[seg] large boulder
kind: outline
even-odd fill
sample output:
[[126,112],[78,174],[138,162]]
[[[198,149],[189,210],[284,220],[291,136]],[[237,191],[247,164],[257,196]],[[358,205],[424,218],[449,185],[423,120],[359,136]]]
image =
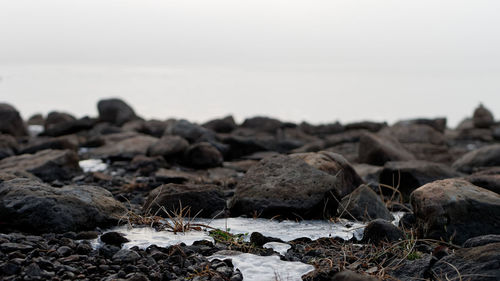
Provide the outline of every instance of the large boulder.
[[[405,199],[408,199],[411,192],[417,188],[427,183],[442,179],[459,177],[463,174],[457,172],[449,167],[443,164],[419,160],[414,160],[412,161],[401,161],[387,162],[384,167],[380,175],[379,181],[380,183],[394,187],[398,187],[398,189],[402,194]],[[386,192],[390,194],[394,191],[392,190],[382,189]]]
[[492,113],[486,108],[481,104],[475,110],[473,114],[473,121],[474,127],[479,128],[490,128],[493,124],[494,126],[494,118]]
[[33,233],[62,232],[88,230],[98,227],[107,227],[115,224],[127,211],[122,204],[113,198],[111,193],[103,188],[92,186],[65,186],[61,188],[55,188],[37,181],[19,178],[0,183],[0,220],[3,224],[3,227]]
[[312,167],[302,160],[282,155],[278,155],[266,158],[250,168],[242,179],[238,182],[234,196],[229,203],[232,215],[256,215],[264,217],[271,217],[275,216],[295,218],[320,218],[334,216],[337,211],[339,194],[336,177]]
[[325,151],[321,151],[317,153],[305,153],[291,154],[290,157],[303,159],[309,165],[329,174],[337,177],[337,189],[340,191],[339,196],[342,197],[350,193],[360,185],[363,181],[348,161],[341,155],[336,153]]
[[222,165],[224,159],[222,155],[218,149],[211,144],[206,142],[201,142],[190,146],[186,151],[184,157],[184,161],[186,165],[195,168],[204,168],[217,167]]
[[49,150],[40,151],[34,154],[26,154],[10,157],[0,160],[0,171],[13,173],[26,172],[33,174],[44,181],[49,182],[56,180],[69,180],[75,173],[80,172],[79,159],[75,151],[69,150]]
[[[212,218],[226,208],[226,201],[220,188],[214,185],[200,185],[192,184],[188,185],[172,184],[166,184],[158,187],[150,192],[143,207],[144,212],[148,214],[155,214],[163,216],[170,216],[174,217],[178,215],[188,216],[195,217],[193,216],[201,217]],[[186,214],[188,209],[191,214]],[[166,215],[165,211],[169,212]],[[185,211],[181,209],[186,208]]]
[[[131,134],[133,135],[122,137],[117,136],[114,140],[111,135],[106,142],[106,145],[93,149],[90,153],[91,156],[95,158],[107,159],[116,160],[127,159],[131,159],[138,155],[146,155],[150,146],[156,143],[158,139],[147,135],[143,135]],[[120,133],[115,135],[121,135]]]
[[480,148],[469,152],[465,154],[454,162],[452,166],[454,168],[461,172],[467,173],[471,173],[481,168],[488,167],[496,166],[500,166],[500,144],[494,144],[486,146]]
[[340,217],[365,221],[369,221],[375,219],[393,220],[394,218],[381,199],[368,185],[361,185],[351,193],[342,198],[338,208],[338,213],[341,214]]
[[500,234],[500,195],[472,184],[462,179],[446,179],[429,183],[413,191],[410,198],[411,203],[417,222],[417,227],[419,234],[423,237],[454,242],[460,244],[469,238],[476,236],[488,234]]
[[115,99],[108,99],[100,100],[97,105],[99,116],[100,121],[107,122],[120,126],[129,121],[136,119],[137,117],[133,109],[127,104],[123,100],[114,98]]
[[365,133],[360,139],[358,150],[359,155],[358,159],[360,163],[365,163],[375,165],[383,165],[389,161],[406,161],[415,159],[414,155],[409,152],[395,139],[391,137],[387,136],[381,136],[370,133]]
[[4,103],[0,103],[0,133],[7,134],[17,137],[24,136],[28,135],[25,125],[18,111],[12,106],[8,104]]

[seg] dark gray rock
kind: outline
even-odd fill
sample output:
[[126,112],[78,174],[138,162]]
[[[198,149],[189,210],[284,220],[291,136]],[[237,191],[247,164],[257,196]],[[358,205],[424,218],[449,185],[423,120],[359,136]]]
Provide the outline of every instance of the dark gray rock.
[[106,99],[104,100],[100,100],[97,105],[99,116],[100,121],[107,122],[120,126],[129,121],[133,120],[137,118],[135,113],[133,109],[121,99]]
[[485,108],[481,103],[475,110],[473,114],[473,121],[474,127],[479,128],[490,128],[494,123],[494,119],[493,115],[489,109]]
[[338,273],[333,276],[332,281],[377,281],[378,279],[374,277],[367,275],[363,275],[349,270],[345,270]]
[[184,162],[187,166],[195,168],[204,168],[217,167],[222,166],[223,160],[224,162],[223,156],[219,150],[211,144],[206,142],[201,142],[191,145],[186,151],[184,157]]
[[491,234],[489,235],[484,235],[471,238],[467,240],[463,243],[463,247],[465,248],[469,248],[481,246],[493,243],[500,243],[500,235]]
[[179,156],[183,154],[187,149],[189,145],[188,141],[183,138],[179,136],[172,136],[164,136],[155,143],[151,145],[148,149],[148,155],[153,156],[162,156],[166,159],[171,159]]
[[264,217],[272,217],[278,215],[282,217],[301,218],[320,218],[334,216],[337,210],[339,192],[336,188],[337,178],[309,165],[301,159],[280,155],[263,159],[258,163],[250,168],[242,179],[238,182],[234,196],[229,204],[232,215],[256,215]]
[[418,234],[422,237],[448,241],[452,241],[458,244],[462,244],[468,239],[477,236],[489,234],[500,234],[500,195],[472,184],[462,179],[446,179],[429,183],[413,191],[411,195],[411,202],[413,210],[417,220],[417,226]]
[[[192,216],[212,218],[226,208],[226,201],[223,193],[221,189],[214,185],[204,185],[188,184],[184,185],[174,184],[166,184],[158,187],[150,192],[143,207],[144,212],[148,214],[156,214],[164,216],[174,216],[180,212],[182,208],[189,208],[191,217]],[[158,212],[158,210],[163,207],[169,213],[166,214],[162,211]]]
[[396,139],[384,135],[384,137],[369,133],[365,133],[360,139],[358,150],[359,156],[358,155],[359,162],[364,163],[375,165],[383,165],[389,161],[403,161],[414,160],[415,158],[412,154],[403,147]]
[[75,151],[67,150],[45,150],[37,152],[36,154],[26,154],[10,157],[0,160],[0,169],[4,172],[18,173],[19,172],[27,172],[32,174],[47,182],[51,182],[55,180],[66,180],[71,178],[76,173],[81,171],[78,162],[78,156]]
[[54,137],[72,134],[80,132],[80,131],[89,130],[96,124],[97,120],[85,117],[80,119],[61,122],[53,124],[46,128],[40,135],[45,136],[49,136]]
[[68,113],[52,111],[47,116],[45,120],[44,127],[45,131],[52,128],[59,124],[75,121],[76,119],[75,117]]
[[108,159],[115,160],[131,159],[138,155],[146,155],[150,146],[156,143],[158,139],[150,136],[144,135],[136,135],[132,134],[123,138],[119,138],[115,141],[111,139],[108,140],[104,146],[94,149],[90,152],[90,156],[94,158]]
[[141,256],[135,251],[127,249],[121,249],[113,255],[112,260],[116,262],[123,263],[127,263],[127,264],[131,263],[135,263],[137,260],[141,258]]
[[237,125],[232,116],[226,116],[226,117],[209,121],[202,125],[204,127],[215,132],[220,133],[229,133],[236,129]]
[[125,237],[124,234],[113,231],[112,231],[104,233],[100,236],[100,240],[104,243],[111,245],[117,246],[121,247],[121,245],[130,241],[130,240]]
[[[427,183],[442,179],[453,178],[462,176],[462,174],[457,172],[446,165],[442,164],[419,160],[414,160],[410,161],[403,161],[387,162],[380,174],[379,182],[386,185],[398,188],[405,200],[408,200],[411,192],[417,188]],[[392,194],[393,190],[381,188],[385,194]]]
[[328,124],[312,125],[306,122],[302,122],[299,126],[299,129],[303,131],[304,133],[315,136],[324,137],[328,135],[336,134],[344,131],[344,126],[343,126],[338,122]]
[[199,125],[190,122],[186,120],[179,120],[174,122],[167,127],[165,133],[167,135],[172,135],[179,136],[187,140],[192,143],[196,142],[201,139],[210,140],[215,139],[215,133],[212,131]]
[[105,227],[116,223],[126,212],[124,206],[113,198],[110,192],[100,187],[88,186],[67,186],[60,188],[55,188],[39,182],[26,179],[14,179],[0,183],[0,219],[6,227],[32,233],[61,232],[76,231],[92,229],[98,226]]
[[40,151],[48,149],[62,150],[66,149],[76,151],[78,150],[78,144],[65,137],[53,138],[47,138],[39,137],[34,139],[27,144],[20,150],[19,154],[33,154]]
[[398,140],[401,144],[410,143],[421,143],[438,145],[442,145],[446,142],[444,134],[427,125],[415,124],[408,124],[401,123],[388,127],[387,127],[380,131],[379,135],[392,137]]
[[12,136],[19,137],[28,135],[25,125],[18,111],[12,106],[8,104],[4,103],[0,103],[0,133],[12,135]]
[[382,219],[377,219],[370,222],[365,228],[362,241],[366,243],[379,244],[383,242],[392,242],[404,239],[404,234],[402,230],[401,230],[390,222]]
[[378,122],[366,121],[362,121],[360,122],[355,122],[345,125],[345,130],[366,130],[372,132],[377,132],[381,130],[383,128],[387,126],[387,122]]
[[492,144],[469,152],[464,155],[458,159],[453,163],[452,167],[461,172],[467,173],[471,173],[481,168],[488,167],[496,166],[500,166],[500,144]]
[[425,125],[429,126],[442,133],[446,130],[447,120],[447,119],[443,117],[441,118],[436,118],[432,119],[424,118],[420,118],[407,120],[403,120],[396,123],[395,125],[408,125],[412,124]]
[[267,117],[258,116],[256,117],[248,118],[244,120],[240,127],[253,129],[259,131],[265,132],[273,134],[277,132],[276,131],[284,126],[284,124],[280,121],[279,120]]
[[325,151],[321,151],[317,153],[307,153],[291,154],[290,157],[302,159],[309,165],[317,169],[337,177],[337,189],[341,197],[351,193],[355,189],[364,182],[362,180],[348,161],[341,155],[336,153]]
[[343,198],[342,199],[338,208],[338,212],[342,218],[353,219],[364,221],[369,221],[376,219],[393,220],[394,218],[389,211],[379,196],[369,187],[365,185],[361,185],[351,193]]
[[13,136],[5,134],[0,134],[0,160],[14,155],[16,154],[19,148],[16,140]]
[[500,195],[500,167],[493,167],[473,174],[464,178],[466,180],[477,186],[487,189],[496,193]]

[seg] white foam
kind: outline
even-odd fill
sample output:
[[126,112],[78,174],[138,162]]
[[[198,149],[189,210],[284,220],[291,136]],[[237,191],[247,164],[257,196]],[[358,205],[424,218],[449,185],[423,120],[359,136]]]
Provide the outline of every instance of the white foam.
[[105,163],[100,159],[86,159],[88,160],[83,160],[79,161],[79,165],[81,169],[85,172],[98,172],[103,171],[107,169],[108,165]]
[[218,254],[209,257],[209,260],[218,259],[223,260],[229,258],[232,260],[234,267],[240,270],[245,281],[272,281],[277,280],[298,281],[302,280],[301,276],[309,272],[314,270],[314,266],[299,262],[289,262],[280,260],[278,256],[260,256],[244,253],[234,255]]

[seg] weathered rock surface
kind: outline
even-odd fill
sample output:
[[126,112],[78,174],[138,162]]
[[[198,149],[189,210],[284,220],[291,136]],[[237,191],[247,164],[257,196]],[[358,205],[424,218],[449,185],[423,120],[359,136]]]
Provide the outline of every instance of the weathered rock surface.
[[500,195],[472,184],[464,180],[458,179],[447,179],[429,183],[415,190],[411,195],[411,202],[417,221],[417,226],[420,236],[435,239],[441,239],[459,244],[472,237],[489,234],[500,234]]
[[120,126],[129,121],[133,120],[137,118],[135,113],[133,109],[127,104],[123,100],[117,99],[105,99],[99,101],[97,105],[98,110],[99,114],[99,120],[104,122],[108,122]]
[[359,152],[359,162],[364,163],[375,165],[383,165],[389,161],[403,161],[414,160],[415,158],[412,154],[405,149],[397,140],[390,137],[384,136],[384,137],[369,133],[366,133],[361,137],[358,150]]
[[[414,160],[410,161],[401,161],[387,162],[384,167],[380,175],[379,181],[380,183],[394,187],[399,187],[398,189],[402,194],[405,199],[408,199],[411,192],[417,188],[427,183],[442,179],[453,178],[462,176],[463,175],[443,164],[419,160]],[[382,188],[388,194],[392,194],[392,190]]]
[[5,134],[0,134],[0,160],[7,157],[15,155],[19,148],[16,140],[13,136]]
[[495,168],[490,168],[473,174],[469,176],[465,177],[465,179],[473,184],[489,190],[494,192],[500,195],[500,167],[493,167]]
[[232,215],[258,215],[264,217],[272,217],[278,215],[285,217],[320,218],[336,215],[338,205],[337,200],[339,192],[336,188],[336,177],[312,167],[300,159],[281,155],[263,159],[257,164],[251,167],[238,183],[234,196],[229,204]]
[[24,123],[18,111],[12,106],[8,104],[4,103],[0,103],[0,133],[7,134],[17,137],[24,136],[28,134]]
[[253,129],[259,131],[266,132],[271,134],[276,133],[277,130],[283,127],[284,124],[279,120],[273,118],[259,116],[245,119],[241,126],[241,127]]
[[93,229],[98,226],[105,227],[116,223],[126,212],[124,206],[113,198],[111,193],[102,188],[93,186],[67,186],[60,188],[54,188],[43,183],[27,179],[14,179],[0,183],[0,220],[9,228],[34,233],[57,232],[63,232]]
[[302,159],[311,166],[317,169],[337,177],[337,188],[341,197],[351,193],[355,189],[364,182],[362,180],[348,161],[341,155],[336,153],[325,151],[321,151],[317,153],[307,153],[291,154],[290,157]]
[[500,144],[492,144],[469,152],[464,155],[455,161],[452,166],[454,168],[461,172],[467,173],[471,173],[481,168],[488,167],[496,166],[500,166]]
[[[89,153],[93,158],[110,159],[114,160],[127,159],[131,159],[138,155],[146,155],[150,146],[156,143],[158,139],[150,136],[144,135],[133,135],[129,137],[119,138],[114,142],[110,137],[109,141],[106,141],[106,145],[94,149]],[[120,133],[115,135],[121,135]]]
[[220,151],[215,147],[211,144],[206,142],[201,142],[190,146],[186,151],[184,157],[184,161],[186,165],[191,167],[198,168],[205,168],[216,167],[221,166],[224,160],[222,155]]
[[383,242],[392,242],[400,240],[404,238],[404,234],[402,230],[401,230],[390,222],[382,219],[377,219],[370,222],[366,227],[363,234],[362,242],[368,243],[379,244]]
[[179,136],[164,136],[148,148],[148,155],[153,156],[162,156],[166,159],[171,159],[181,155],[185,152],[189,145],[188,141],[183,138]]
[[66,180],[71,178],[75,173],[81,171],[78,162],[79,159],[77,153],[71,150],[49,150],[38,151],[36,154],[26,154],[10,157],[0,160],[0,169],[4,172],[18,173],[19,172],[27,172],[36,176],[45,181],[50,182],[56,180]]
[[464,242],[463,247],[465,248],[469,248],[481,246],[493,243],[500,243],[500,235],[491,234],[489,235],[484,235],[471,238]]
[[229,133],[237,128],[237,126],[235,121],[232,116],[228,116],[219,119],[215,119],[207,122],[202,125],[204,127],[218,133]]
[[[175,217],[175,214],[179,214],[182,208],[189,208],[191,217],[197,216],[198,217],[203,217],[212,218],[226,208],[226,201],[220,188],[214,185],[199,185],[191,184],[187,185],[173,184],[165,184],[167,185],[162,185],[151,191],[145,202],[143,209],[147,214],[156,214],[169,217],[168,215]],[[159,212],[157,211],[163,207],[169,214],[165,214],[163,210]]]
[[473,121],[474,127],[479,128],[487,128],[491,127],[494,123],[494,118],[492,113],[486,108],[481,104],[480,104],[478,108],[476,108],[473,114]]
[[19,154],[33,154],[39,151],[48,149],[63,150],[67,149],[70,150],[77,151],[78,147],[78,140],[75,141],[70,138],[65,137],[53,138],[46,138],[40,137],[33,140],[27,144],[20,150]]
[[365,185],[361,185],[348,195],[345,196],[341,201],[338,208],[338,212],[342,218],[353,219],[364,221],[369,221],[376,219],[393,220],[393,217],[379,196],[369,187]]

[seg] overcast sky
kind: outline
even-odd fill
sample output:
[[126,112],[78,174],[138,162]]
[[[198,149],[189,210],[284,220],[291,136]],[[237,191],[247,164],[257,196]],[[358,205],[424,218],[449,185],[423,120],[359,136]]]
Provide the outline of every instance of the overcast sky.
[[[416,115],[411,109],[416,94],[420,93],[421,106],[428,104],[429,109],[422,109],[422,114],[447,115],[455,119],[467,115],[478,102],[482,101],[500,116],[500,1],[422,0],[417,1],[353,0],[337,1],[333,0],[283,1],[261,0],[242,1],[234,0],[163,1],[55,0],[0,0],[0,72],[0,100],[15,102],[30,100],[26,96],[36,94],[21,84],[48,78],[32,69],[18,70],[21,65],[80,65],[114,67],[170,67],[174,69],[198,69],[222,68],[225,75],[235,82],[250,77],[257,83],[268,83],[270,91],[259,95],[286,95],[269,102],[289,99],[300,101],[302,97],[290,96],[299,94],[290,89],[281,89],[277,83],[286,83],[287,77],[292,81],[288,87],[310,89],[316,91],[306,94],[313,97],[330,93],[331,98],[319,103],[330,102],[332,111],[340,112],[337,116],[331,113],[332,119],[357,119],[355,114],[347,116],[341,98],[349,95],[359,100],[374,95],[381,98],[369,97],[370,101],[386,103],[388,98],[411,101],[400,105],[405,107],[394,112],[401,115],[409,111]],[[272,115],[285,114],[284,118],[299,119],[301,114],[314,121],[327,121],[327,115],[316,116],[318,112],[300,111],[288,117],[287,112],[293,112],[296,105],[290,104],[290,110],[271,112],[271,108],[256,110],[238,110],[245,114],[268,113]],[[212,101],[228,96],[216,96],[218,91],[230,91],[249,86],[248,81],[232,88],[220,87],[206,82],[207,93],[212,93]],[[222,114],[234,112],[223,107],[235,105],[223,102],[208,114]],[[359,113],[359,118],[396,118],[387,114],[374,112],[369,114]],[[368,85],[378,80],[386,83],[372,88],[345,80],[360,78],[359,83]],[[18,84],[8,82],[13,66],[17,67]],[[39,93],[57,92],[58,88],[48,89],[54,84],[46,83]],[[456,113],[444,108],[446,101],[457,108]],[[106,89],[96,87],[94,95],[104,94]],[[328,108],[319,106],[317,110],[311,104],[310,111],[324,111]],[[189,74],[190,79],[203,81],[204,77]],[[102,74],[107,68],[100,68],[98,76],[110,83]],[[231,93],[236,96],[252,94],[243,91]],[[354,106],[356,102],[346,98],[345,105]],[[169,89],[171,93],[182,94],[182,89]],[[195,116],[186,111],[186,117],[201,118],[206,116]],[[329,76],[335,81],[335,85],[328,84]],[[17,105],[22,111],[29,104]],[[75,85],[91,81],[77,80]]]

